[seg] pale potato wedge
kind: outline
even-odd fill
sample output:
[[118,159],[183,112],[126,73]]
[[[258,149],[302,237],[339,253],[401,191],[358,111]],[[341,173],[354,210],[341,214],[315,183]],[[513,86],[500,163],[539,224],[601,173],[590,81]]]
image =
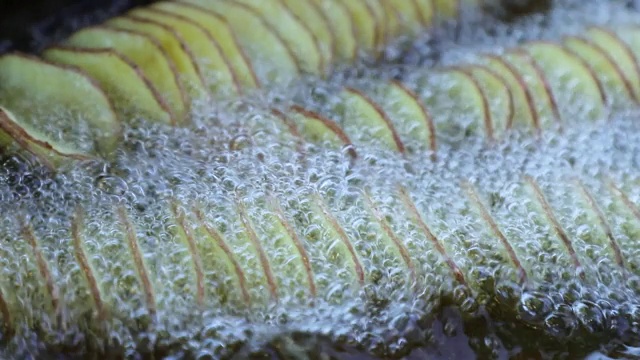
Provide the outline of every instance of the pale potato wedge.
[[184,2],[177,2],[161,1],[151,5],[151,7],[185,17],[203,27],[218,44],[220,48],[230,65],[242,89],[252,89],[260,87],[260,83],[254,71],[253,66],[243,50],[240,46],[232,28],[224,18],[214,12],[195,5]]
[[97,49],[114,49],[137,65],[143,72],[170,107],[172,115],[171,124],[182,124],[187,118],[187,99],[186,92],[182,87],[177,71],[167,55],[162,49],[160,44],[145,34],[134,31],[117,29],[104,26],[96,26],[83,29],[75,33],[64,42],[65,45],[84,48]]
[[129,14],[146,20],[150,20],[159,22],[168,26],[181,36],[193,51],[197,63],[202,72],[206,85],[213,96],[230,96],[239,94],[240,87],[228,62],[218,44],[203,27],[186,17],[155,8],[144,8],[140,7],[132,10]]
[[121,16],[109,20],[106,24],[120,29],[138,31],[150,36],[160,44],[165,52],[170,57],[178,72],[182,81],[184,87],[188,92],[192,101],[204,99],[208,97],[209,91],[205,85],[205,81],[195,55],[189,46],[175,30],[168,26],[159,22],[149,20],[133,16]]
[[252,9],[260,15],[279,35],[287,44],[296,57],[301,67],[301,71],[316,75],[324,74],[329,60],[321,51],[317,39],[305,24],[301,23],[296,17],[292,15],[291,11],[278,0],[234,0],[234,2],[241,3]]
[[68,149],[76,149],[70,153],[81,153],[107,155],[114,151],[118,145],[121,133],[121,125],[107,96],[95,81],[80,70],[68,67],[60,66],[22,54],[8,54],[0,57],[0,103],[18,119],[20,126],[35,134],[36,139],[53,143],[57,147],[64,147]]
[[404,145],[391,121],[388,116],[381,107],[362,91],[351,87],[345,87],[340,94],[341,101],[337,107],[337,112],[341,114],[343,127],[348,134],[352,133],[360,135],[360,140],[373,143],[379,142],[384,146],[390,149],[403,153],[405,149]]
[[395,37],[402,35],[416,35],[422,28],[423,21],[420,9],[416,0],[390,0],[384,2],[385,6],[389,6],[394,9],[397,15],[397,21],[398,23],[396,29],[389,32]]
[[587,39],[572,36],[564,38],[563,46],[569,51],[580,57],[588,64],[603,86],[607,95],[607,102],[615,108],[627,106],[631,103],[639,101],[636,98],[630,81],[615,60],[600,46]]
[[171,112],[164,100],[139,68],[113,49],[89,49],[58,46],[50,48],[43,52],[43,58],[53,62],[77,67],[87,72],[99,83],[111,100],[118,114],[126,120],[132,118],[141,116],[149,120],[169,124],[171,120]]
[[214,12],[226,20],[240,41],[243,48],[247,53],[253,64],[254,70],[263,84],[286,84],[299,76],[301,72],[301,67],[294,52],[272,27],[254,10],[240,3],[220,0],[179,0],[183,2],[197,5]]
[[566,121],[573,118],[589,118],[594,120],[603,118],[606,99],[602,86],[585,61],[564,49],[557,43],[541,42],[531,42],[521,48],[530,54],[543,71],[559,109],[561,120]]
[[316,39],[325,63],[325,68],[330,68],[337,57],[337,41],[332,30],[329,18],[326,15],[321,9],[317,3],[312,0],[278,0],[296,17],[299,22],[307,26]]
[[318,6],[328,20],[333,34],[336,40],[337,56],[344,61],[352,61],[358,56],[357,32],[356,27],[346,6],[340,0],[309,0]]
[[92,156],[79,149],[74,146],[63,141],[57,141],[44,133],[36,129],[31,125],[19,120],[12,112],[0,106],[0,147],[5,151],[26,151],[32,155],[43,165],[52,170],[54,170],[62,164],[75,160],[91,160]]

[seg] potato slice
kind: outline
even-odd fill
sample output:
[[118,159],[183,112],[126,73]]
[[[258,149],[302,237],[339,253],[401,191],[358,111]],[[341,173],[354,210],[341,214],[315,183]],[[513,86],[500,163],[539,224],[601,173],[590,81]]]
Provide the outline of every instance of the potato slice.
[[162,1],[153,4],[151,7],[188,18],[205,29],[209,34],[218,44],[232,69],[241,88],[253,89],[259,87],[259,81],[249,60],[244,52],[241,48],[235,35],[230,26],[224,18],[214,12],[188,3]]
[[404,145],[388,116],[381,107],[368,96],[358,89],[347,87],[340,94],[342,101],[337,107],[337,112],[342,115],[342,121],[343,127],[348,134],[353,133],[359,135],[359,140],[365,139],[372,142],[378,142],[390,149],[401,152],[405,151]]
[[56,147],[64,147],[75,150],[70,153],[82,153],[107,155],[117,147],[121,133],[121,125],[117,119],[111,103],[95,81],[79,70],[55,65],[29,56],[18,54],[8,54],[0,57],[0,103],[18,119],[21,127],[35,133],[36,139],[52,143]]
[[80,68],[90,74],[100,85],[105,91],[114,105],[117,112],[126,119],[138,116],[142,116],[149,119],[169,124],[171,120],[171,111],[160,95],[138,67],[113,49],[87,49],[57,46],[49,48],[43,53],[43,57],[52,62],[74,66]]
[[[92,156],[74,146],[63,141],[57,141],[44,133],[34,128],[33,124],[28,124],[20,120],[10,111],[0,106],[0,147],[4,149],[26,151],[36,157],[41,164],[53,170],[64,163],[73,160],[87,160],[92,158]],[[19,149],[12,149],[15,145]]]
[[279,36],[285,41],[296,57],[300,65],[302,70],[308,73],[317,75],[325,73],[329,60],[325,55],[321,53],[317,38],[311,32],[307,26],[298,21],[292,14],[287,7],[283,6],[279,0],[235,0],[235,2],[241,3],[259,13],[264,20],[274,29],[278,32]]
[[192,100],[202,100],[207,98],[209,92],[205,85],[205,81],[200,68],[196,61],[196,57],[190,48],[176,31],[170,27],[161,23],[140,18],[133,16],[121,16],[109,20],[106,24],[120,29],[138,31],[148,35],[159,43],[166,54],[170,57],[178,72],[182,81],[183,86],[188,92]]
[[253,62],[254,70],[263,84],[285,84],[290,82],[298,76],[301,70],[297,58],[293,52],[274,29],[255,11],[245,5],[239,3],[219,0],[180,0],[185,2],[197,5],[214,12],[226,20],[240,41],[242,46]]
[[513,97],[504,77],[497,72],[485,66],[479,65],[465,67],[466,72],[475,79],[488,102],[489,110],[491,118],[491,129],[485,129],[485,132],[491,134],[491,137],[499,138],[505,131],[511,127],[514,115],[514,108]]
[[307,26],[316,39],[325,64],[325,69],[331,67],[337,54],[337,50],[336,39],[332,31],[329,19],[316,3],[312,0],[278,0],[294,15],[299,22]]
[[196,61],[203,74],[206,84],[212,94],[220,96],[239,95],[239,85],[229,64],[216,41],[209,34],[205,29],[188,18],[155,8],[136,8],[129,13],[130,15],[145,19],[159,22],[168,26],[185,39],[186,42],[192,50],[196,58]]
[[172,124],[183,123],[187,116],[187,106],[186,93],[182,88],[177,72],[166,54],[155,40],[141,33],[127,30],[120,30],[103,26],[96,26],[83,29],[75,33],[65,41],[66,45],[84,48],[99,48],[114,49],[126,57],[139,67],[168,104],[172,114]]
[[[528,88],[522,76],[513,65],[508,62],[503,58],[498,56],[484,55],[481,59],[481,66],[485,66],[490,70],[501,76],[505,81],[513,99],[514,111],[512,122],[507,124],[505,128],[509,129],[513,125],[525,128],[536,128],[538,123],[537,114],[533,97],[532,90]],[[498,132],[498,128],[494,127]]]
[[606,101],[604,92],[595,75],[584,61],[566,50],[558,44],[545,42],[531,42],[521,48],[530,54],[543,71],[558,106],[561,118],[566,122],[570,119],[587,117],[595,120],[603,117]]
[[347,7],[340,0],[309,0],[315,3],[329,20],[330,27],[336,41],[337,55],[340,59],[348,61],[354,60],[357,56],[358,49],[357,38],[357,31]]
[[600,46],[587,39],[576,37],[568,37],[564,39],[563,44],[566,49],[582,59],[588,64],[603,86],[607,95],[608,102],[615,108],[626,106],[634,102],[639,102],[634,97],[635,95],[630,81],[615,60]]
[[[606,42],[607,36],[603,36],[603,39],[598,44],[610,54],[613,59],[615,59],[618,65],[629,81],[633,88],[635,99],[640,99],[640,27],[633,25],[628,25],[616,30],[615,37],[608,45]],[[622,41],[622,46],[617,46],[618,41]],[[609,32],[609,37],[613,37],[611,32]],[[631,54],[630,59],[626,54]]]

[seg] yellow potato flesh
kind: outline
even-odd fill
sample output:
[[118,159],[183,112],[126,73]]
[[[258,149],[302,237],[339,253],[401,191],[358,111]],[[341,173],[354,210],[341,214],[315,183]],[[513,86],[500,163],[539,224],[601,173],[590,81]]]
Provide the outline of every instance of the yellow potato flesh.
[[66,45],[84,48],[99,48],[114,49],[138,66],[167,103],[172,113],[172,123],[182,123],[186,118],[187,107],[184,93],[175,70],[168,57],[157,43],[147,36],[140,33],[103,27],[92,27],[78,31],[65,41]]
[[324,14],[325,18],[327,18],[335,39],[336,43],[337,54],[340,59],[348,61],[355,59],[357,55],[358,46],[356,36],[356,29],[350,14],[348,10],[344,4],[338,0],[310,0],[318,6]]
[[316,38],[324,59],[325,67],[331,67],[337,52],[336,45],[336,40],[333,33],[328,19],[317,4],[312,0],[279,0],[288,8],[295,17],[297,17],[302,24],[306,25]]
[[185,44],[174,30],[160,23],[139,18],[126,17],[119,17],[109,20],[106,24],[120,29],[137,31],[145,34],[151,37],[159,43],[164,51],[170,58],[179,74],[183,84],[183,88],[187,89],[189,95],[192,100],[204,99],[208,93],[201,72],[189,47]]
[[258,80],[250,62],[240,47],[232,29],[225,19],[214,12],[187,3],[175,2],[159,2],[152,5],[152,7],[181,16],[187,17],[199,25],[206,29],[210,36],[215,39],[234,72],[239,83],[242,88],[253,89],[259,87]]
[[298,21],[286,7],[282,5],[279,0],[234,0],[237,2],[244,4],[257,12],[272,28],[276,30],[281,38],[285,41],[296,57],[302,71],[312,74],[323,74],[326,68],[328,59],[321,52],[316,39],[307,27]]
[[171,120],[171,114],[159,95],[149,86],[148,81],[141,72],[136,69],[134,65],[128,62],[119,54],[112,50],[106,49],[102,50],[80,49],[72,48],[57,47],[46,50],[43,54],[44,58],[53,62],[75,66],[81,68],[93,77],[107,93],[118,113],[126,118],[142,116],[150,120],[169,124]]
[[203,74],[205,82],[212,94],[221,96],[228,95],[235,95],[239,93],[239,88],[235,81],[235,77],[217,43],[214,39],[210,37],[206,30],[190,20],[164,12],[146,8],[138,8],[133,10],[130,14],[144,19],[157,21],[170,27],[183,38],[193,52],[199,67]]
[[58,147],[64,146],[79,149],[73,152],[109,154],[117,147],[121,130],[120,124],[106,95],[94,81],[79,71],[61,67],[30,57],[14,54],[0,56],[0,104],[12,113],[20,122],[21,126],[39,134],[47,134],[43,138],[47,138]]
[[608,100],[615,109],[630,104],[634,99],[634,93],[631,85],[626,78],[615,61],[599,46],[587,40],[574,37],[564,39],[563,46],[587,62],[606,90]]
[[182,0],[188,3],[198,5],[214,12],[225,19],[232,28],[239,40],[242,47],[247,53],[261,82],[265,84],[278,84],[289,83],[301,73],[295,56],[287,45],[257,13],[238,3],[217,0],[213,1],[201,0]]

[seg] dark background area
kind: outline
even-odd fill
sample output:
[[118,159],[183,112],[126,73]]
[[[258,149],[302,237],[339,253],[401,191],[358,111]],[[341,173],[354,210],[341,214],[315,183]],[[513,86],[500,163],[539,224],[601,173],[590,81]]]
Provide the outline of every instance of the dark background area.
[[132,7],[153,2],[153,0],[0,0],[0,53],[15,50],[32,53],[36,53],[42,50],[46,46],[67,36],[74,30],[80,27],[98,23],[107,18],[123,12]]

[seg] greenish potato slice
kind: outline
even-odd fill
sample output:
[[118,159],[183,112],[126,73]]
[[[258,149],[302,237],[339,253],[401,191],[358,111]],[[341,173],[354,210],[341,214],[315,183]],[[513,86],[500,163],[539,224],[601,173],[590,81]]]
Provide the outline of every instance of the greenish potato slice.
[[225,19],[213,11],[185,2],[175,2],[161,1],[151,5],[152,8],[163,10],[163,11],[188,18],[195,23],[205,29],[208,33],[218,44],[234,73],[238,82],[242,89],[251,89],[258,88],[260,85],[251,63],[243,50],[240,46],[232,28]]
[[325,70],[331,67],[337,55],[337,41],[331,28],[329,19],[316,3],[312,0],[278,0],[295,16],[300,23],[305,25],[317,40],[318,46],[323,57],[324,65]]
[[300,75],[301,68],[293,51],[272,27],[256,11],[241,3],[217,0],[212,1],[206,0],[180,0],[188,3],[197,5],[214,12],[226,20],[240,41],[241,45],[253,62],[254,70],[263,84],[287,84]]
[[101,26],[96,26],[83,29],[75,33],[64,42],[65,45],[83,48],[96,49],[114,49],[138,66],[167,103],[172,113],[171,124],[180,124],[187,118],[187,105],[186,94],[182,87],[176,70],[168,57],[157,42],[148,36],[138,32],[118,29]]
[[572,36],[564,39],[563,46],[569,51],[578,56],[589,65],[593,72],[597,77],[604,88],[609,104],[615,108],[625,107],[638,100],[633,97],[635,96],[632,85],[626,75],[614,59],[600,46],[587,39]]
[[348,134],[358,134],[358,140],[373,143],[379,142],[386,148],[404,153],[405,149],[404,145],[396,131],[388,116],[380,106],[364,93],[357,89],[348,87],[343,89],[340,95],[341,101],[337,106],[337,111],[342,117],[342,126]]
[[208,93],[202,73],[195,56],[189,46],[182,39],[177,32],[168,26],[155,21],[151,21],[133,16],[121,16],[109,20],[106,24],[120,29],[138,31],[151,37],[159,43],[166,54],[170,57],[178,72],[184,88],[188,91],[190,99],[194,101],[206,99]]
[[117,148],[122,127],[116,116],[111,103],[96,82],[81,71],[67,67],[60,66],[21,54],[8,54],[0,57],[0,103],[20,121],[21,127],[43,134],[49,134],[44,139],[49,138],[57,147],[64,146],[78,149],[72,152],[107,155]]
[[154,8],[136,8],[128,14],[147,20],[157,21],[168,26],[181,36],[193,51],[196,61],[203,74],[204,79],[207,86],[213,95],[220,96],[228,96],[237,95],[240,90],[234,74],[227,60],[224,56],[218,44],[209,34],[205,29],[186,17]]
[[146,118],[164,123],[171,123],[171,112],[161,96],[138,67],[114,50],[108,49],[88,49],[57,46],[50,48],[43,52],[43,58],[53,62],[77,67],[87,72],[99,83],[111,100],[118,114],[125,119],[141,116]]
[[235,2],[241,3],[259,13],[264,20],[272,27],[287,44],[294,54],[303,71],[308,73],[317,75],[324,74],[330,60],[320,49],[317,38],[312,33],[307,26],[294,17],[288,8],[284,6],[279,0],[235,0]]
[[323,12],[324,17],[328,19],[330,27],[336,41],[337,56],[344,61],[353,61],[357,56],[358,50],[357,35],[357,31],[352,19],[349,11],[345,5],[340,0],[310,0]]
[[531,42],[522,48],[530,54],[543,71],[553,94],[556,98],[555,101],[558,106],[561,118],[565,121],[574,118],[581,118],[586,117],[594,120],[603,118],[606,99],[602,87],[597,78],[585,61],[566,50],[558,44],[545,42]]
[[0,106],[0,147],[12,151],[26,151],[32,155],[45,166],[53,170],[65,163],[74,160],[87,160],[92,159],[92,156],[69,144],[60,141],[56,142],[44,133],[36,129],[31,125],[19,120],[12,112]]
[[394,31],[393,28],[393,20],[389,26],[393,29],[389,33],[395,37],[401,35],[415,35],[419,33],[423,25],[421,13],[417,0],[389,0],[382,3],[391,8],[387,10],[390,14],[391,9],[395,10],[397,17],[397,24]]

